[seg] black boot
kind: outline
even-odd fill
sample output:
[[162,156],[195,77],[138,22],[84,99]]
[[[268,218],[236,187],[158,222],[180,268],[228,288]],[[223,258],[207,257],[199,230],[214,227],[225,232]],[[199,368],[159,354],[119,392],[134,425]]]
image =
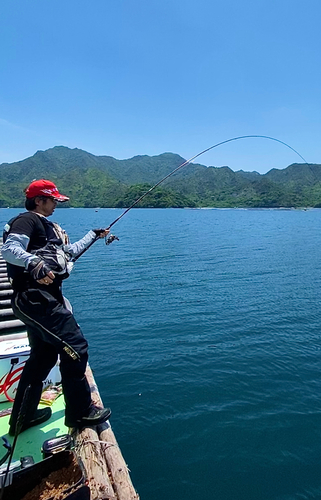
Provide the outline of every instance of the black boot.
[[73,422],[65,418],[65,424],[67,427],[74,428],[82,429],[82,428],[100,425],[108,420],[111,414],[111,410],[108,408],[100,408],[94,405],[91,405],[88,415],[82,417]]
[[[52,414],[51,408],[46,408],[42,409],[37,409],[32,419],[23,423],[22,427],[19,432],[20,433],[31,427],[42,424],[43,423],[50,419],[50,418]],[[16,432],[16,423],[11,423],[9,429],[9,435],[11,436],[15,436]]]

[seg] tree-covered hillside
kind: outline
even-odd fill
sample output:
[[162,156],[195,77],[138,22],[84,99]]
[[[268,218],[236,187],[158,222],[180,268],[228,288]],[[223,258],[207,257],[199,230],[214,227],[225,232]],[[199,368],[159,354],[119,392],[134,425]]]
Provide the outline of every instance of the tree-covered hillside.
[[[15,163],[0,165],[0,207],[23,207],[24,199],[23,189],[34,179],[47,178],[55,182],[60,190],[70,196],[70,206],[81,207],[127,207],[142,194],[185,161],[181,156],[171,153],[166,153],[156,156],[137,156],[130,159],[120,160],[107,156],[96,156],[81,150],[58,146],[45,151],[39,151],[31,157]],[[280,207],[321,206],[321,165],[294,164],[282,170],[271,169],[265,176],[255,172],[233,172],[228,166],[216,167],[208,167],[198,164],[189,164],[177,172],[146,197],[138,206],[149,207],[200,207],[204,206],[221,207]]]

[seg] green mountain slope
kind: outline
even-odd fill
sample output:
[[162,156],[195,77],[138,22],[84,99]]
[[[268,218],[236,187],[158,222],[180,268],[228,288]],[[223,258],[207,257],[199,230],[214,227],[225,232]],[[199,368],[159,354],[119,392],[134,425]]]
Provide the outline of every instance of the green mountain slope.
[[[49,178],[58,184],[59,189],[71,197],[70,206],[97,207],[125,207],[130,205],[144,192],[184,162],[185,160],[177,154],[167,153],[152,157],[143,155],[124,160],[118,160],[109,156],[97,156],[82,150],[59,146],[43,151],[39,151],[31,157],[15,163],[0,165],[0,207],[13,206],[23,206],[24,199],[23,190],[33,179]],[[263,176],[256,172],[233,171],[228,167],[206,167],[200,164],[189,164],[177,172],[145,198],[139,206],[162,207],[206,206],[223,207],[276,207],[321,206],[321,165],[294,164],[282,170],[273,169]]]
[[272,169],[264,176],[273,182],[285,185],[294,187],[307,186],[312,186],[321,181],[321,166],[317,164],[293,164],[282,170]]
[[[60,190],[71,197],[70,206],[93,207],[97,206],[106,207],[125,206],[126,203],[131,203],[137,199],[136,192],[141,193],[140,185],[145,184],[146,190],[185,160],[176,155],[166,154],[155,157],[155,161],[149,157],[140,156],[127,160],[117,160],[111,157],[105,156],[98,157],[79,149],[71,149],[61,146],[44,151],[39,151],[33,156],[19,162],[0,165],[0,207],[8,207],[23,206],[24,200],[23,190],[33,179],[47,178],[58,184]],[[160,187],[138,206],[175,206],[179,207],[194,206],[193,202],[169,189],[164,189]],[[133,189],[132,185],[137,185],[137,189]]]

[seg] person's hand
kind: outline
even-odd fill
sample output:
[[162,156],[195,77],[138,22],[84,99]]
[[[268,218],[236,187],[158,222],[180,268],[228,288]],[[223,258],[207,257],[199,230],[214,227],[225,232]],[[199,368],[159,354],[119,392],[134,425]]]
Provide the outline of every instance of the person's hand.
[[41,284],[48,285],[52,283],[55,278],[54,274],[48,265],[40,258],[36,257],[37,258],[32,259],[29,264],[27,269],[32,278]]
[[109,229],[105,229],[101,228],[102,229],[93,229],[94,234],[95,232],[96,237],[102,238],[106,237],[109,233],[110,231]]

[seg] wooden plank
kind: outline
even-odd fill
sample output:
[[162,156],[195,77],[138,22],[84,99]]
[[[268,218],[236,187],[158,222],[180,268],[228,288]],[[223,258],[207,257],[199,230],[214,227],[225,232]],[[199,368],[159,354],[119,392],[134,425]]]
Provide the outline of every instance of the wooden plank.
[[104,426],[100,426],[102,430],[99,435],[100,440],[107,443],[103,451],[108,468],[112,477],[115,491],[119,500],[139,500],[139,496],[134,488],[129,474],[129,470],[125,462],[113,432],[110,426],[103,429]]
[[14,314],[12,308],[7,308],[3,309],[0,309],[0,319],[1,317],[14,316]]
[[89,483],[91,494],[91,500],[117,500],[109,476],[107,466],[101,451],[101,445],[96,431],[92,428],[85,428],[83,431],[77,434],[75,439],[76,443],[76,451],[83,461]]
[[4,308],[8,306],[11,306],[11,300],[9,299],[3,299],[5,300],[0,300],[0,308]]
[[11,320],[0,322],[0,330],[15,328],[23,326],[25,326],[24,323],[17,319],[15,320]]
[[4,282],[0,282],[0,289],[4,290],[5,289],[10,289],[11,287],[11,285],[9,281],[2,281]]

